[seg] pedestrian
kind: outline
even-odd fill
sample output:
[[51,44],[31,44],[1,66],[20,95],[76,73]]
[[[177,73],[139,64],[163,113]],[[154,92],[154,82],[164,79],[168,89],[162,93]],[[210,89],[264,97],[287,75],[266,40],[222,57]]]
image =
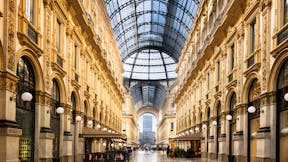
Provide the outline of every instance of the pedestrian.
[[168,158],[170,151],[170,147],[168,146],[166,152]]

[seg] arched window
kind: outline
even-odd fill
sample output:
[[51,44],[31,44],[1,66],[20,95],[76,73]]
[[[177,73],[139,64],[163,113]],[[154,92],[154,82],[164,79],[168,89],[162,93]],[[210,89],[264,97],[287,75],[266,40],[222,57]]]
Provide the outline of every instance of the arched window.
[[[22,161],[32,161],[34,158],[34,145],[35,119],[35,101],[33,98],[31,102],[26,102],[22,101],[21,96],[23,92],[30,92],[32,95],[34,99],[35,97],[35,80],[34,71],[32,66],[29,61],[26,57],[21,57],[17,65],[17,69],[16,73],[19,78],[17,88],[16,111],[16,121],[22,129],[22,135],[20,136],[19,143],[19,159]],[[27,149],[23,149],[24,146]]]
[[251,84],[249,89],[248,98],[248,107],[253,106],[257,109],[256,110],[254,113],[248,113],[248,141],[247,139],[248,145],[248,160],[254,161],[256,159],[257,143],[256,135],[259,130],[260,126],[260,92],[261,94],[260,84],[257,79],[254,79]]
[[72,122],[75,123],[76,111],[76,99],[74,93],[71,94],[71,99],[72,113],[72,119],[73,117]]
[[88,110],[87,101],[84,101],[84,114],[87,116],[88,115],[87,112],[88,111],[87,108]]
[[276,130],[277,135],[276,150],[277,157],[276,162],[288,161],[288,157],[287,152],[288,147],[287,143],[288,139],[288,101],[285,101],[284,96],[284,95],[288,93],[288,60],[286,60],[283,65],[280,71],[277,82],[277,125]]
[[17,67],[17,76],[19,77],[17,89],[17,99],[16,106],[19,107],[32,110],[34,111],[34,105],[30,105],[34,102],[30,102],[24,103],[21,98],[21,94],[24,92],[29,92],[34,94],[35,84],[35,79],[34,72],[32,66],[28,60],[27,58],[23,57],[21,59],[20,57]]
[[252,83],[250,87],[250,88],[248,96],[248,102],[249,102],[259,99],[261,91],[260,89],[260,85],[257,81],[257,79],[255,79]]
[[234,142],[232,140],[233,132],[237,131],[236,130],[236,121],[234,115],[233,117],[233,112],[236,105],[236,95],[233,91],[233,93],[230,98],[229,109],[229,113],[232,117],[232,119],[229,123],[229,158],[231,158],[233,154],[234,150]]
[[277,85],[278,89],[282,89],[283,88],[288,87],[288,59],[284,64],[282,69],[281,70],[278,78],[278,82]]
[[53,143],[52,156],[53,154],[53,160],[55,160],[59,159],[60,139],[60,115],[59,115],[56,110],[60,105],[60,90],[57,82],[56,79],[53,79],[51,94],[52,94],[52,100],[51,113],[50,124],[51,130],[52,130],[54,134]]
[[51,115],[56,115],[56,110],[59,105],[60,107],[60,92],[58,84],[56,80],[54,79],[53,78],[52,93],[52,102],[53,106],[52,110]]
[[[232,112],[236,104],[236,96],[234,92],[231,96],[230,102],[229,111]],[[231,115],[232,115],[232,114],[231,113]]]
[[74,93],[72,93],[71,98],[71,102],[72,110],[76,111],[76,99]]

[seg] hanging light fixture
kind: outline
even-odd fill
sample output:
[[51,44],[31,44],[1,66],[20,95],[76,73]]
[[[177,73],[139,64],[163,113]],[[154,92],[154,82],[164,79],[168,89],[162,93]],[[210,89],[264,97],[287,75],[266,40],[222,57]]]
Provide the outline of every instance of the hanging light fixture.
[[56,111],[59,115],[60,114],[64,113],[64,108],[62,107],[57,107]]
[[107,131],[107,128],[105,127],[101,130],[106,131]]
[[284,100],[288,102],[288,91],[284,96]]
[[215,126],[217,125],[217,121],[215,120],[211,122],[213,123],[212,124]]
[[101,128],[101,125],[99,123],[95,126],[99,129]]
[[30,102],[33,98],[32,94],[29,92],[24,92],[23,94],[22,92],[21,99],[26,102]]
[[232,115],[228,114],[227,116],[226,114],[226,120],[230,121],[231,119],[232,121]]
[[77,115],[75,119],[76,119],[77,122],[81,121],[82,117],[81,119],[81,116]]
[[106,143],[104,141],[103,146],[106,146]]
[[196,126],[195,131],[199,131],[199,127],[197,127]]
[[249,114],[250,113],[254,113],[256,110],[257,109],[253,106],[249,106],[248,109]]
[[109,128],[108,132],[111,133],[111,130]]

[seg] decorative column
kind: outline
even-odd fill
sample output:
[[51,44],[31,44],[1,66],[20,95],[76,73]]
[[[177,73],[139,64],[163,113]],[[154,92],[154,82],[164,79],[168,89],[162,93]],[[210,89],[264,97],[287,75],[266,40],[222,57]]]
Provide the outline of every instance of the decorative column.
[[62,116],[62,123],[64,124],[63,129],[64,129],[63,146],[62,154],[64,162],[65,161],[72,161],[73,150],[72,143],[73,137],[71,131],[71,122],[73,121],[72,116],[73,118],[71,106],[72,105],[64,104],[63,103],[64,113]]
[[271,157],[272,153],[271,138],[271,119],[274,117],[270,114],[276,114],[276,112],[275,112],[271,113],[271,109],[273,107],[275,107],[272,111],[274,110],[276,111],[276,93],[274,92],[269,92],[271,93],[266,93],[261,95],[260,104],[260,127],[258,132],[257,130],[257,135],[256,135],[258,139],[257,142],[257,161],[261,162],[274,159]]
[[227,139],[229,139],[225,137],[227,137],[227,126],[229,123],[226,119],[226,117],[227,113],[224,113],[224,112],[220,114],[220,119],[219,124],[221,124],[221,128],[220,135],[218,138],[219,143],[219,147],[218,160],[223,161],[226,159],[227,159],[228,152],[227,147],[227,142],[228,144]]
[[[18,124],[17,124],[15,119],[16,117],[16,90],[18,78],[14,75],[10,73],[6,72],[0,72],[0,106],[0,157],[0,161],[19,161],[19,138],[22,134],[22,130],[18,128]],[[15,147],[10,147],[13,146]]]
[[232,141],[234,142],[234,150],[233,155],[235,156],[235,160],[238,161],[244,161],[244,141],[244,127],[245,113],[247,113],[247,104],[240,104],[236,106],[234,110],[234,115],[236,122],[236,131],[233,135]]
[[[52,159],[53,155],[52,151],[53,145],[53,140],[55,137],[54,133],[51,129],[50,126],[51,106],[51,95],[46,93],[37,92],[35,93],[36,101],[36,102],[40,103],[40,107],[39,117],[35,116],[35,119],[39,121],[40,128],[39,141],[39,149],[38,147],[39,153],[39,159],[44,160],[44,159],[49,160],[47,159]],[[35,149],[37,148],[35,145]]]

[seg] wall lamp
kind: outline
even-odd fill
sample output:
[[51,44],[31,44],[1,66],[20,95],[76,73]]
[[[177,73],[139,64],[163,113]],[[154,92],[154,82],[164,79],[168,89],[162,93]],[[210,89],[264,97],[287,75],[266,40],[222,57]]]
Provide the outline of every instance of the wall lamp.
[[[30,102],[33,98],[32,94],[29,92],[24,92],[23,94],[22,92],[21,99],[26,102]],[[14,93],[16,94],[12,94],[14,95],[10,97],[10,101],[15,100],[16,100],[16,97],[17,93]]]
[[91,121],[90,119],[87,123],[88,125],[92,125],[93,123],[92,119]]
[[284,100],[288,102],[288,91],[284,96]]
[[80,122],[82,118],[80,117],[82,116],[77,115],[75,119],[76,119],[77,122]]
[[64,108],[62,107],[57,107],[56,112],[59,114],[63,114],[64,112]]
[[232,121],[232,115],[228,114],[227,116],[226,114],[226,120],[230,121],[231,119]]
[[249,106],[248,109],[249,114],[250,113],[254,113],[256,110],[257,109],[253,106]]

